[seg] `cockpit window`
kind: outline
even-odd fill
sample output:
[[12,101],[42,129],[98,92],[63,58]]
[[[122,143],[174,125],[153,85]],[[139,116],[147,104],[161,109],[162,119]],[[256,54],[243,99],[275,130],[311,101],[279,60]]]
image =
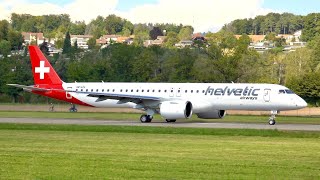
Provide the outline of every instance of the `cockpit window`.
[[294,94],[294,92],[288,89],[287,89],[284,91],[288,94]]
[[285,90],[279,90],[279,94],[285,94],[286,93]]

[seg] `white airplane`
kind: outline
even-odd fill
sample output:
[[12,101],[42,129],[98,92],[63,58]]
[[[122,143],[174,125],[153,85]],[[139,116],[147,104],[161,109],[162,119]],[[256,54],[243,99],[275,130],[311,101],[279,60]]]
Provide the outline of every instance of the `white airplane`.
[[158,113],[168,122],[174,122],[178,119],[185,119],[190,118],[194,114],[200,118],[209,119],[223,118],[226,114],[226,110],[254,110],[271,111],[271,116],[269,119],[269,125],[275,125],[275,116],[278,111],[299,109],[307,106],[307,103],[300,97],[284,86],[272,84],[254,84],[220,83],[104,83],[106,82],[92,83],[79,82],[71,83],[66,83],[61,80],[46,58],[37,46],[29,46],[29,50],[31,61],[34,80],[35,85],[28,86],[15,84],[8,84],[8,85],[22,88],[26,91],[75,104],[94,107],[127,107],[144,110],[146,114],[140,116],[140,121],[144,123],[151,122],[154,114]]

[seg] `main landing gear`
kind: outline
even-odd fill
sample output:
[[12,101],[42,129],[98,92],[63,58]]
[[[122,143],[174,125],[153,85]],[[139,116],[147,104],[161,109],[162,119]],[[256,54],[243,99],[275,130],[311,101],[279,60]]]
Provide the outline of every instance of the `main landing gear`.
[[141,115],[140,120],[142,123],[148,123],[152,121],[153,117],[154,116],[148,115]]
[[269,125],[275,125],[276,123],[275,119],[277,114],[278,114],[278,111],[277,110],[273,110],[272,112],[271,110],[271,117],[269,119]]

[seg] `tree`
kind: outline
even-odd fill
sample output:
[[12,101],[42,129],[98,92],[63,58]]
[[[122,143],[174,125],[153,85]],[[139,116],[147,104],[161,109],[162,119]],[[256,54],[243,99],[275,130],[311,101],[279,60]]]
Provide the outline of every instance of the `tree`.
[[[135,62],[133,63],[132,67],[133,81],[142,82],[147,82],[155,76],[154,71],[155,68],[157,68],[156,63],[156,55],[152,50],[151,48],[146,48],[148,49],[143,49],[143,50],[137,57]],[[142,71],[141,67],[144,67]]]
[[144,24],[137,24],[134,29],[134,36],[135,34],[134,43],[135,45],[142,46],[145,40],[148,40],[150,38],[149,35],[149,28]]
[[132,68],[133,70],[133,65],[135,62],[136,57],[141,53],[141,48],[139,47],[126,45],[126,44],[115,43],[110,45],[106,48],[108,56],[110,59],[110,63],[113,76],[113,80],[116,81],[122,82],[131,81],[133,77]]
[[121,32],[125,23],[125,22],[122,18],[117,16],[113,14],[112,14],[108,16],[107,16],[105,20],[105,24],[106,32],[109,34],[116,34]]
[[125,21],[125,22],[123,26],[122,32],[121,33],[122,35],[127,37],[131,35],[133,33],[134,27],[134,26],[130,21],[126,20]]
[[8,34],[8,40],[11,44],[12,47],[11,48],[15,50],[20,50],[22,47],[23,42],[23,38],[21,34],[22,33],[17,32],[19,31],[10,30]]
[[269,33],[265,36],[265,40],[273,42],[277,41],[276,40],[276,34],[272,32],[273,33]]
[[103,17],[102,16],[98,16],[97,18],[93,20],[87,25],[85,30],[85,34],[89,34],[95,36],[93,37],[97,39],[100,38],[102,34],[106,34],[107,33],[105,29],[105,21]]
[[88,47],[89,49],[93,49],[95,47],[96,43],[96,39],[95,38],[91,38],[87,41]]
[[70,31],[68,31],[65,36],[63,47],[63,52],[61,53],[66,54],[67,54],[71,52],[72,51],[71,44],[71,38],[69,32]]
[[8,40],[9,26],[9,22],[5,20],[1,20],[3,21],[0,21],[0,40]]
[[320,30],[320,13],[311,13],[313,14],[309,14],[303,18],[304,20],[304,27],[302,36],[302,40],[306,41],[310,41],[315,37],[320,35],[319,28]]
[[317,104],[320,99],[320,83],[319,79],[320,75],[320,72],[311,72],[313,73],[308,73],[302,76],[297,77],[290,79],[290,80],[287,84],[287,86],[300,96],[304,98],[310,102]]
[[248,35],[244,34],[242,34],[242,36],[238,39],[237,44],[238,44],[236,49],[239,53],[244,54],[246,54],[248,51],[248,47],[251,41],[250,37]]
[[149,33],[150,38],[153,40],[157,39],[158,36],[163,36],[163,34],[162,30],[158,27],[154,27]]
[[178,35],[178,38],[181,40],[191,40],[193,32],[193,28],[190,26],[187,26],[183,27],[180,31]]
[[182,49],[178,49],[178,50],[173,52],[172,56],[168,57],[168,60],[164,63],[164,67],[163,69],[164,71],[167,75],[167,81],[172,82],[187,82],[194,81],[194,76],[192,72],[192,69],[194,65],[195,59],[197,59],[197,54],[196,52],[190,49],[186,48]]
[[39,47],[42,52],[47,55],[51,54],[49,52],[48,43],[46,42],[42,42],[44,43],[40,44],[40,47]]
[[10,54],[11,50],[11,46],[10,42],[5,40],[1,40],[0,43],[0,54],[1,54],[5,57],[6,57]]
[[74,44],[72,48],[72,52],[74,53],[77,53],[79,51],[77,39],[76,41],[75,39]]
[[70,34],[79,35],[83,35],[85,33],[86,25],[84,21],[80,22],[81,21],[76,21],[75,23],[71,23],[70,30]]

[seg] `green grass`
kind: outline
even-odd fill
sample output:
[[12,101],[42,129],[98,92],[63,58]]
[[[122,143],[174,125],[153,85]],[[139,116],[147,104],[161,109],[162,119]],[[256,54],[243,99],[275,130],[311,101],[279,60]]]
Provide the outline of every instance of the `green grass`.
[[243,130],[176,128],[97,126],[58,125],[7,124],[0,124],[0,179],[320,179],[320,142],[320,132],[291,132],[271,130]]
[[[64,112],[20,112],[4,111],[0,111],[0,117],[21,117],[44,118],[59,118],[82,119],[87,119],[110,120],[135,120],[139,121],[140,115],[142,114],[134,113],[112,113],[90,112],[80,112],[76,113]],[[264,116],[242,115],[228,115],[222,119],[209,119],[211,120],[201,119],[197,118],[196,115],[193,115],[193,118],[189,120],[179,120],[182,121],[207,122],[232,122],[255,123],[264,123],[264,124],[268,122],[268,116]],[[301,117],[281,116],[277,116],[277,123],[280,124],[290,123],[295,124],[320,124],[320,117]],[[164,121],[159,115],[155,115],[154,121]]]

